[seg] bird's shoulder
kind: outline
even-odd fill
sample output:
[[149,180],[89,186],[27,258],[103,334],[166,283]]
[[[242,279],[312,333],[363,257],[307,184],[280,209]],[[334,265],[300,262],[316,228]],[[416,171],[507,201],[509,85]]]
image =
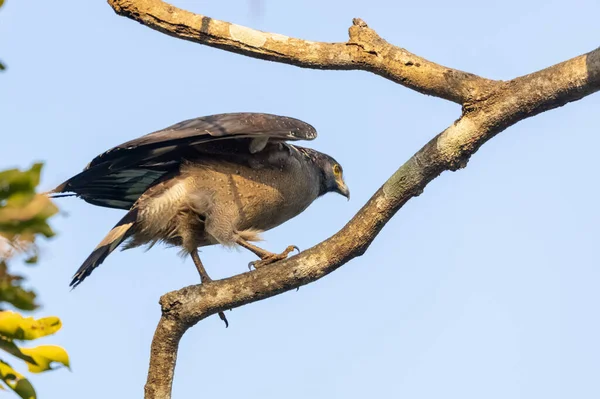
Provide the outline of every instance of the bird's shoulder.
[[314,164],[313,159],[308,151],[304,148],[284,142],[269,143],[262,151],[255,154],[249,154],[245,155],[245,162],[254,169],[274,169],[282,171],[292,171],[310,168]]

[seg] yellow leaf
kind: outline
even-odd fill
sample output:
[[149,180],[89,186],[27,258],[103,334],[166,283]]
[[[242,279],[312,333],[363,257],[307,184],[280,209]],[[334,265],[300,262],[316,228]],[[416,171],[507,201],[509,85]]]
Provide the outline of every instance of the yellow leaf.
[[22,353],[32,358],[36,362],[34,363],[27,362],[29,371],[35,373],[37,373],[53,369],[52,363],[60,363],[68,368],[70,367],[68,354],[65,349],[59,346],[51,345],[42,345],[34,348],[21,348]]
[[49,317],[41,318],[36,320],[32,317],[24,317],[18,313],[10,311],[2,311],[0,314],[0,335],[10,339],[25,340],[31,340],[53,334],[62,327],[62,323],[58,317]]
[[14,370],[10,365],[0,360],[0,378],[3,382],[23,399],[36,399],[36,394],[34,389],[30,382],[22,375]]

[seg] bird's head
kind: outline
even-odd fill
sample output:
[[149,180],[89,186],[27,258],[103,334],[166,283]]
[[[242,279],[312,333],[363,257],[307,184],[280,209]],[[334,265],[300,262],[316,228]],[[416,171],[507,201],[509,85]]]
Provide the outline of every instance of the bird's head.
[[333,158],[324,154],[320,154],[318,165],[321,171],[321,179],[320,196],[328,192],[336,192],[344,196],[349,200],[350,198],[350,191],[344,180],[342,166]]

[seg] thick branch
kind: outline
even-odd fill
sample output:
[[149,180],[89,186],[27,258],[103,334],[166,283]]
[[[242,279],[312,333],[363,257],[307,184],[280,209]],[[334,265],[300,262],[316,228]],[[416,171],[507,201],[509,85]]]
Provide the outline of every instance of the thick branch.
[[[191,286],[164,295],[161,300],[163,315],[153,342],[146,398],[169,398],[163,394],[170,391],[178,341],[185,330],[205,318],[219,312],[270,297],[315,281],[340,267],[352,259],[363,254],[383,227],[408,200],[421,194],[427,184],[445,170],[456,170],[466,166],[469,158],[478,148],[495,135],[514,123],[549,109],[555,108],[600,90],[600,48],[589,53],[543,70],[508,82],[486,100],[466,108],[462,117],[427,144],[395,172],[352,219],[334,236],[294,257],[257,270],[207,284]],[[162,392],[163,396],[153,395],[152,392]]]
[[178,343],[184,332],[202,319],[219,312],[270,297],[315,281],[335,270],[353,258],[362,255],[383,227],[409,199],[419,195],[428,183],[444,171],[465,167],[471,155],[496,134],[519,121],[584,97],[600,89],[600,49],[538,72],[506,82],[493,81],[436,64],[387,43],[362,21],[356,19],[349,31],[349,41],[342,43],[312,42],[254,30],[185,11],[158,0],[108,0],[116,12],[169,35],[256,58],[285,63],[305,68],[342,70],[357,69],[373,72],[417,91],[463,104],[463,116],[451,126],[432,140],[398,169],[346,226],[331,238],[292,258],[251,272],[202,285],[191,286],[165,295],[161,298],[162,317],[153,340],[146,398],[169,398]]
[[168,399],[171,397],[171,388],[174,375],[174,371],[179,343],[183,335],[188,327],[179,321],[169,317],[164,311],[156,329],[151,346],[151,360],[150,369],[154,371],[149,374],[145,388],[145,398]]
[[445,67],[415,55],[402,48],[390,45],[360,19],[355,19],[349,30],[349,41],[342,43],[315,42],[288,37],[280,34],[268,33],[233,24],[183,10],[159,0],[107,0],[117,13],[135,20],[151,28],[177,38],[195,42],[256,58],[289,64],[305,68],[339,70],[363,70],[372,72],[424,94],[440,97],[461,104],[483,99],[500,82],[484,79],[472,74]]

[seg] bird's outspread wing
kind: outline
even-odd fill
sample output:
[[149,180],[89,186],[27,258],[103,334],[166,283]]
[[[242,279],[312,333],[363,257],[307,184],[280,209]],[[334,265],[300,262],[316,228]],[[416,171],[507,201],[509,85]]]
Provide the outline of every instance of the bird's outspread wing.
[[203,157],[210,158],[240,154],[251,154],[259,152],[270,142],[279,141],[313,140],[317,135],[316,130],[310,125],[297,119],[269,114],[255,113],[229,113],[208,116],[184,121],[159,131],[148,134],[115,147],[94,158],[83,171],[66,181],[50,192],[51,194],[72,193],[93,204],[112,208],[129,209],[141,195],[152,185],[178,172],[181,162],[186,159]]

